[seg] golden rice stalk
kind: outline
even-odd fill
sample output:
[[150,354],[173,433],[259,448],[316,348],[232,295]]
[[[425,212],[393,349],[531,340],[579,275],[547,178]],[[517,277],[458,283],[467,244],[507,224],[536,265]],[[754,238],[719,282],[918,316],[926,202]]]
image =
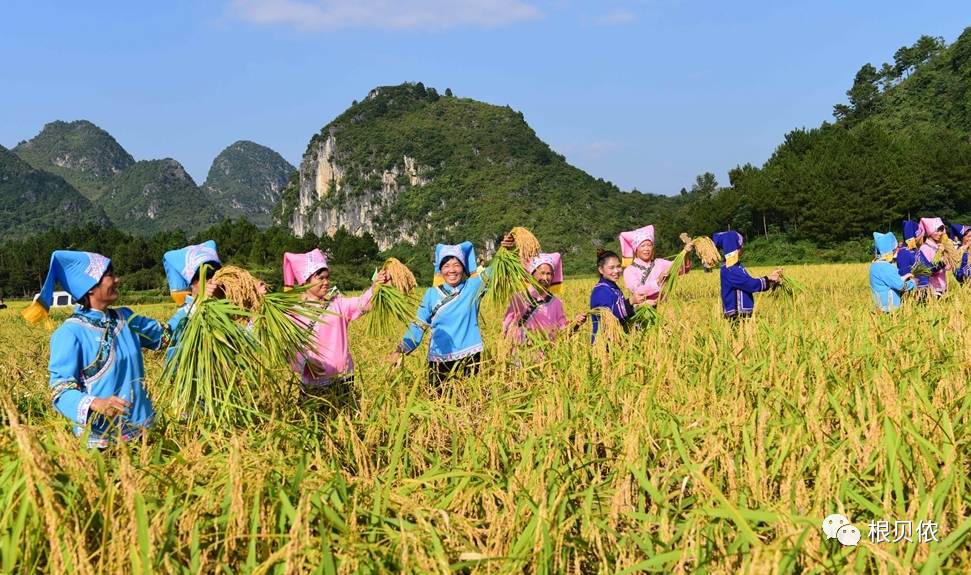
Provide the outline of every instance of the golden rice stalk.
[[719,251],[711,239],[706,236],[698,236],[690,240],[695,252],[704,265],[709,268],[718,267],[722,261],[722,257]]
[[253,312],[259,312],[263,300],[259,288],[260,281],[246,270],[236,266],[226,266],[215,272],[211,281],[217,285],[225,298],[240,308]]
[[617,343],[622,340],[624,333],[623,327],[619,321],[609,308],[603,307],[597,307],[590,310],[589,314],[597,319],[598,328],[597,335],[597,342],[610,343]]
[[513,237],[519,257],[525,262],[527,262],[541,253],[541,247],[539,242],[535,236],[526,227],[515,227],[509,232]]
[[941,241],[940,246],[936,255],[935,260],[943,261],[951,270],[960,267],[961,259],[961,253],[951,238],[945,235]]
[[418,303],[411,293],[417,285],[414,275],[409,268],[395,258],[388,258],[380,268],[388,273],[390,284],[376,286],[370,304],[370,310],[368,314],[367,331],[368,335],[381,337],[395,335],[413,318]]
[[392,257],[387,259],[384,263],[381,269],[387,272],[389,276],[391,285],[405,294],[410,293],[417,285],[416,279],[410,269],[397,259]]

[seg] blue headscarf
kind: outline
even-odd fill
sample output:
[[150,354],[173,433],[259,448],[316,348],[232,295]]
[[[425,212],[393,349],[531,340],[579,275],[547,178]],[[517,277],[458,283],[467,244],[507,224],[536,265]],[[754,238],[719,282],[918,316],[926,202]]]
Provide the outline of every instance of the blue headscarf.
[[888,261],[892,260],[894,252],[898,246],[898,240],[892,232],[883,233],[877,232],[873,232],[875,248],[875,255],[877,260],[881,260]]
[[[56,284],[60,284],[75,300],[79,300],[98,284],[111,263],[110,259],[100,254],[87,252],[59,250],[52,253],[47,276],[37,299],[20,314],[29,322],[36,323],[48,319],[48,311],[53,303],[53,297]],[[47,320],[48,327],[54,326]]]
[[728,230],[730,231],[719,232],[713,235],[712,239],[716,247],[721,250],[725,258],[725,264],[727,268],[738,264],[739,255],[738,250],[742,247],[744,240],[742,236],[736,231]]
[[908,220],[903,220],[903,234],[904,240],[908,248],[912,250],[916,248],[916,240],[918,233],[919,225],[916,221]]
[[964,225],[958,224],[951,224],[950,228],[952,237],[956,242],[960,244],[962,240],[964,235],[969,231],[971,231],[971,226]]
[[201,244],[187,246],[183,248],[166,252],[163,257],[163,263],[171,294],[176,303],[181,304],[189,292],[192,279],[196,272],[202,264],[209,263],[221,264],[217,251],[217,247],[214,241],[210,240]]
[[477,269],[477,262],[474,247],[471,242],[466,241],[456,245],[440,244],[436,245],[434,257],[435,272],[434,285],[437,286],[443,284],[444,280],[440,272],[444,260],[450,257],[455,257],[463,266],[467,274],[471,275],[475,273]]

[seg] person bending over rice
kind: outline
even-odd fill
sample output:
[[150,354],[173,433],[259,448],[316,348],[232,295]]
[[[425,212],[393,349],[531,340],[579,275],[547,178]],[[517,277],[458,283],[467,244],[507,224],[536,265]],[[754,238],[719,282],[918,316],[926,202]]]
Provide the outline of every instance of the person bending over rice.
[[898,242],[893,233],[885,233],[873,232],[875,247],[875,259],[871,264],[869,272],[869,280],[874,302],[879,309],[884,312],[891,312],[900,307],[902,293],[915,289],[915,283],[911,274],[901,276],[898,269],[893,263],[898,251]]

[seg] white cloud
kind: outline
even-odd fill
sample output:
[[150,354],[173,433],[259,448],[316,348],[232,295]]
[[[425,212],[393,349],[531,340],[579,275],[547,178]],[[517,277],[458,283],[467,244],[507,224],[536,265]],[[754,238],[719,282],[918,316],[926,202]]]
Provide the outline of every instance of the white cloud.
[[617,8],[595,17],[591,20],[594,24],[603,25],[624,25],[633,23],[637,21],[638,17],[636,13],[628,9]]
[[230,17],[255,24],[287,26],[302,30],[351,28],[390,29],[443,29],[465,27],[493,27],[538,18],[543,14],[537,7],[522,0],[230,0],[226,10]]

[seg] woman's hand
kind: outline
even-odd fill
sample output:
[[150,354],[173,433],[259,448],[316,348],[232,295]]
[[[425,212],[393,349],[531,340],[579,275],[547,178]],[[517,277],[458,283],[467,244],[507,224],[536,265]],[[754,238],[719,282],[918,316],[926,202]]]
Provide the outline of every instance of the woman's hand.
[[513,249],[515,246],[515,242],[512,234],[506,234],[503,238],[501,242],[500,246],[509,250]]
[[218,287],[216,283],[212,281],[207,281],[205,285],[205,290],[204,290],[206,298],[211,298],[215,294]]
[[645,293],[635,292],[631,295],[630,301],[632,305],[639,305],[647,301],[648,301],[648,297]]
[[386,361],[396,368],[400,367],[403,361],[403,355],[401,351],[395,350],[387,356]]
[[782,278],[783,272],[782,268],[778,268],[772,272],[767,277],[769,281],[776,284],[780,283]]
[[90,409],[100,414],[110,418],[127,413],[131,403],[120,397],[116,396],[112,396],[107,398],[97,398],[92,401],[90,405]]
[[575,317],[573,321],[574,324],[578,326],[583,324],[585,323],[587,318],[587,314],[585,313],[578,313]]
[[382,284],[380,285],[386,285],[390,283],[390,277],[389,273],[385,270],[381,270],[377,273],[374,285]]

